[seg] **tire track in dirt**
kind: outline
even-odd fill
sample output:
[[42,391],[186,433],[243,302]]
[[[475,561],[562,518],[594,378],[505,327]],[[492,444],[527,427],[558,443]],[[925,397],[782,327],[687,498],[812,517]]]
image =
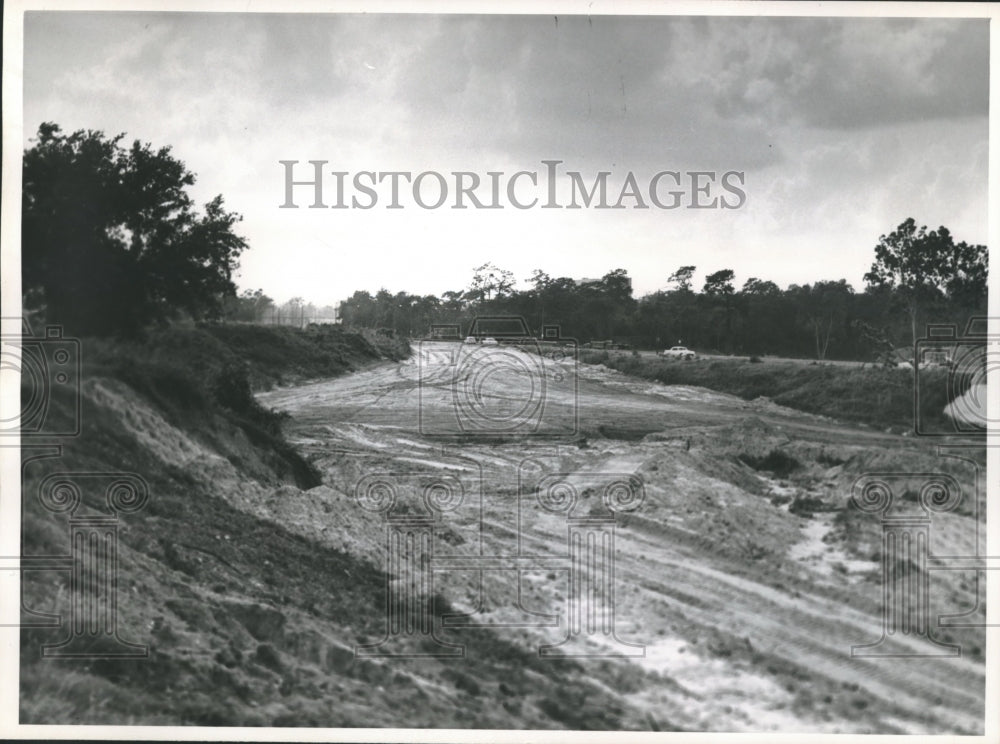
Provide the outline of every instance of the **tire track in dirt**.
[[[575,399],[557,387],[553,406],[578,405],[585,441],[561,445],[522,442],[438,441],[420,436],[420,414],[435,416],[453,403],[452,380],[440,369],[421,388],[420,369],[412,359],[369,368],[348,377],[260,394],[262,404],[291,413],[288,434],[326,474],[328,485],[350,493],[340,469],[349,453],[374,455],[382,463],[430,467],[440,458],[458,454],[481,464],[484,482],[483,551],[508,551],[513,530],[511,503],[517,496],[517,470],[525,458],[548,458],[581,472],[639,472],[646,481],[647,502],[640,517],[619,527],[616,569],[621,636],[647,644],[649,655],[633,662],[646,676],[643,689],[629,700],[680,726],[738,730],[792,726],[804,731],[978,733],[983,725],[984,665],[965,658],[853,658],[850,646],[875,641],[879,634],[878,588],[856,575],[831,571],[825,551],[796,562],[792,547],[810,538],[809,521],[776,507],[747,484],[762,481],[731,457],[725,461],[705,447],[729,447],[732,426],[752,416],[790,441],[863,451],[889,462],[894,456],[930,457],[928,444],[691,387],[674,390],[594,366],[580,371]],[[565,522],[553,519],[530,524],[527,531],[533,550],[565,555]],[[545,575],[513,579],[533,602],[560,602],[564,589],[545,587]],[[725,542],[738,538],[761,547],[763,559],[740,559]],[[687,440],[685,448],[642,440],[646,435],[665,431]],[[521,640],[558,637],[547,631],[496,631]],[[918,653],[931,650],[922,640],[902,639],[897,648]],[[450,588],[471,592],[467,576]],[[861,472],[839,474],[841,487]],[[607,672],[600,664],[591,670],[597,679]],[[492,587],[511,578],[491,575]],[[523,381],[509,380],[512,391]]]

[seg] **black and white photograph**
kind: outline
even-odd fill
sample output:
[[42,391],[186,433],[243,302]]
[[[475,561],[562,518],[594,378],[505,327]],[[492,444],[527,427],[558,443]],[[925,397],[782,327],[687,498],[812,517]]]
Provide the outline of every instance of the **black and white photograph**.
[[579,732],[727,741],[745,735],[918,735],[997,742],[1000,545],[997,517],[1000,321],[990,299],[989,248],[998,238],[996,140],[991,163],[991,31],[999,12],[988,3],[619,3],[96,2],[57,4],[20,0],[4,7],[2,309],[0,388],[0,733],[4,738],[379,741],[558,741]]

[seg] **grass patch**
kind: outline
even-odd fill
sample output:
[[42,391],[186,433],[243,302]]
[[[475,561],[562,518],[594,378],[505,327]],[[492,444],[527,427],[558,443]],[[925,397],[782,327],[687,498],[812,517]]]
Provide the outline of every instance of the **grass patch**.
[[285,441],[281,428],[285,415],[261,406],[253,391],[307,379],[338,376],[378,359],[403,357],[410,351],[407,343],[380,333],[351,334],[336,326],[312,326],[306,330],[277,326],[203,324],[197,327],[174,327],[152,332],[144,341],[125,342],[106,339],[83,339],[84,379],[103,375],[123,381],[153,404],[171,423],[210,442],[226,438],[225,424],[241,429],[256,452],[255,459],[282,479],[289,479],[304,490],[321,484],[320,474]]
[[[735,395],[746,400],[766,397],[781,405],[807,412],[881,428],[912,430],[914,426],[914,371],[871,366],[862,367],[786,362],[758,363],[743,359],[681,361],[584,351],[580,358],[584,363],[601,364],[630,375],[671,385],[693,385]],[[921,397],[920,420],[932,430],[953,430],[952,424],[943,412],[951,397],[968,389],[969,378],[951,378],[949,370],[942,368],[928,368],[920,371]]]
[[251,385],[254,390],[268,389],[274,385],[290,384],[302,380],[337,376],[356,369],[366,363],[384,358],[398,360],[410,355],[408,341],[373,331],[348,332],[336,325],[313,325],[304,330],[282,326],[260,326],[245,324],[201,324],[198,329],[199,334],[211,338],[210,344],[216,351],[224,349],[246,364]]

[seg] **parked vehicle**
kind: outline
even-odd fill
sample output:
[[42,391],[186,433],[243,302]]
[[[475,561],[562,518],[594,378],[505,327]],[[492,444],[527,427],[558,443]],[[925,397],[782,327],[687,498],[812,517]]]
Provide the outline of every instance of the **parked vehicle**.
[[498,344],[497,340],[491,337],[487,337],[482,340],[482,345],[487,346],[497,346]]
[[674,346],[659,353],[660,357],[687,360],[693,360],[697,358],[697,354],[693,351],[683,346]]
[[921,366],[925,367],[932,366],[943,366],[948,367],[952,366],[953,362],[949,353],[945,350],[929,349],[924,349],[921,358]]
[[464,339],[463,343],[466,344],[476,344],[479,342],[476,338],[472,336],[469,336]]

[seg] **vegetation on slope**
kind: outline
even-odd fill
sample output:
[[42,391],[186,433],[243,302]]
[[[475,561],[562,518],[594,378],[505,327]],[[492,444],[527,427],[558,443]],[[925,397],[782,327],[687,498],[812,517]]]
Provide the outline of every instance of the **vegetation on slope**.
[[[684,361],[646,357],[603,351],[583,351],[580,358],[584,363],[601,364],[630,375],[670,385],[694,385],[737,396],[747,400],[766,397],[778,404],[806,412],[898,431],[912,431],[914,427],[914,371],[876,366],[844,366],[770,361],[759,363],[743,358]],[[948,370],[944,368],[921,369],[920,392],[921,421],[936,430],[949,431],[952,425],[942,412],[953,394],[965,392],[969,379],[958,380],[953,386],[949,384]]]

